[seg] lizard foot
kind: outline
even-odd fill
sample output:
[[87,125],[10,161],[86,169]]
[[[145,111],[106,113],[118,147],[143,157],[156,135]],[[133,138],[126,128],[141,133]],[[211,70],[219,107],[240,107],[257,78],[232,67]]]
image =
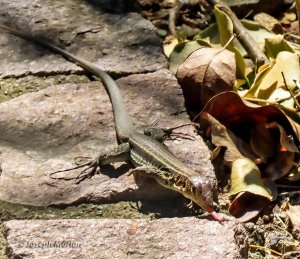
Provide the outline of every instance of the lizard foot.
[[[92,160],[88,162],[81,164],[77,162],[77,159],[85,159],[89,157],[77,157],[74,159],[75,161],[76,166],[75,166],[71,168],[60,170],[50,173],[49,177],[53,179],[66,180],[66,181],[75,179],[75,183],[78,184],[82,181],[90,178],[94,175],[99,171],[99,161],[98,159]],[[73,177],[60,176],[56,177],[53,175],[55,175],[62,172],[72,171],[83,167],[87,167],[85,169],[80,172],[77,176]]]
[[194,141],[195,139],[195,137],[190,135],[186,133],[178,132],[173,132],[168,134],[170,135],[166,138],[169,138],[171,140],[178,140],[183,139],[190,140]]
[[193,125],[194,127],[195,123],[188,123],[186,124],[181,124],[181,125],[170,128],[163,128],[149,127],[144,130],[144,134],[150,136],[155,139],[161,142],[166,139],[175,140],[185,139],[194,141],[195,139],[195,137],[190,135],[187,133],[179,132],[175,132],[174,130],[182,127],[189,126]]

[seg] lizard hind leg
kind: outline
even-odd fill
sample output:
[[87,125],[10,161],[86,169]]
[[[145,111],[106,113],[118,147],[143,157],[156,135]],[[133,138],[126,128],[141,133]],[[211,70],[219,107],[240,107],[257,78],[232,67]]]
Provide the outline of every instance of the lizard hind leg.
[[[92,160],[90,157],[78,157],[74,158],[76,166],[69,168],[61,170],[58,170],[49,174],[50,178],[55,179],[64,180],[68,181],[69,180],[74,180],[75,178],[75,183],[78,184],[82,181],[88,178],[91,178],[99,169],[99,160],[97,159]],[[81,171],[77,176],[70,177],[66,176],[53,176],[55,175],[64,172],[72,171],[81,168],[85,168],[83,167],[87,167]],[[80,163],[79,164],[78,159],[89,159],[89,161],[85,163]]]
[[[109,149],[105,149],[100,152],[97,157],[93,159],[90,157],[84,157],[80,156],[75,158],[75,166],[71,168],[60,170],[53,172],[49,175],[51,179],[70,180],[75,179],[75,183],[78,184],[86,179],[90,178],[100,171],[100,166],[110,164],[116,162],[125,161],[129,160],[130,156],[130,147],[129,143],[125,143]],[[57,173],[72,171],[80,168],[84,168],[77,176],[71,177],[62,176],[54,177]],[[88,161],[84,163],[82,160],[85,160],[88,159]]]

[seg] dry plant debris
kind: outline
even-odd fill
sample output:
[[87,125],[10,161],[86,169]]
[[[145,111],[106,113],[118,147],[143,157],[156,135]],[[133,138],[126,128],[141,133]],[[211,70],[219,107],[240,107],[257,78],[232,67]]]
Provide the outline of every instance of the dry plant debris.
[[[181,15],[189,9],[189,13],[210,12],[210,7],[203,1],[156,1],[156,6],[160,11],[165,10],[162,3],[172,3],[168,8],[177,9],[175,17],[166,13],[164,50],[169,59],[170,69],[176,76],[182,87],[187,107],[195,122],[199,122],[201,134],[212,142],[214,151],[212,157],[226,165],[231,173],[215,172],[224,177],[220,180],[224,193],[220,197],[223,209],[227,210],[242,221],[253,221],[246,224],[252,243],[250,257],[259,258],[268,254],[285,258],[294,258],[300,255],[300,228],[299,224],[300,212],[300,104],[300,45],[299,28],[296,13],[296,5],[292,4],[276,15],[257,11],[252,20],[241,20],[243,28],[254,40],[267,59],[262,64],[256,61],[241,41],[230,39],[236,30],[230,12],[225,11],[221,3],[214,5],[214,14],[206,20],[206,29],[199,25],[193,26],[193,35],[183,29],[185,25]],[[159,14],[152,10],[154,16]]]

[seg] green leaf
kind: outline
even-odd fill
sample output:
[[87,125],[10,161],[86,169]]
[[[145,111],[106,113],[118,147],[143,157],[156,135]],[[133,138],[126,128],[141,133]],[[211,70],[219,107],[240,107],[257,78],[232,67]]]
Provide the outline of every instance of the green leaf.
[[[232,36],[233,34],[233,25],[231,20],[227,14],[215,7],[215,13],[220,40],[221,46],[225,46]],[[237,68],[237,78],[241,79],[245,79],[247,82],[247,78],[245,74],[245,63],[242,55],[239,50],[235,45],[237,41],[233,41],[228,44],[227,49],[235,53],[236,62]]]
[[212,47],[221,48],[220,37],[219,38],[218,28],[216,22],[205,29],[200,31],[194,38],[194,40],[198,40],[200,39],[205,41],[211,45]]
[[268,38],[269,38],[275,35],[274,33],[270,32],[261,26],[257,23],[249,20],[243,19],[245,20],[241,20],[241,22],[248,32],[257,43],[261,49],[263,49],[265,44],[265,39]]
[[[224,46],[229,40],[233,34],[233,25],[231,20],[226,13],[218,9],[217,5],[215,8],[215,14],[217,22],[217,24],[220,40],[221,45]],[[234,52],[234,44],[232,41],[229,45],[228,43],[227,49]]]
[[275,35],[273,36],[265,39],[265,42],[264,51],[269,58],[276,58],[279,52],[284,51],[295,53],[295,51],[288,43],[283,37],[283,35]]
[[272,65],[270,64],[264,64],[264,65],[260,67],[252,85],[248,92],[242,97],[245,97],[250,98],[254,97],[262,81],[272,67]]
[[295,81],[299,83],[300,75],[300,70],[299,59],[297,54],[286,51],[281,51],[277,56],[275,63],[262,80],[255,93],[255,97],[263,99],[268,99],[276,88],[282,87],[285,88],[285,85],[283,80],[282,73],[283,73],[286,79],[287,86],[292,90],[296,85]]
[[[266,30],[257,23],[249,20],[243,19],[245,20],[241,20],[241,22],[248,32],[254,39],[258,44],[261,49],[263,49],[265,44],[265,39],[274,36],[275,34]],[[204,39],[210,43],[211,45],[216,46],[221,44],[218,27],[217,24],[212,24],[207,28],[198,33],[199,34],[195,36],[195,39]],[[244,56],[248,54],[247,53],[240,43],[239,44],[238,40],[234,40],[234,44],[244,58]],[[218,26],[222,28],[225,27],[225,31],[231,30],[230,29],[231,26],[227,27],[226,28],[226,24],[229,22],[223,17],[224,16],[219,14],[218,17],[216,13],[216,16],[217,20],[220,15],[220,19],[225,21],[224,25],[221,24]],[[222,33],[222,37],[225,37],[222,41],[224,40],[227,33],[227,31],[226,33]]]

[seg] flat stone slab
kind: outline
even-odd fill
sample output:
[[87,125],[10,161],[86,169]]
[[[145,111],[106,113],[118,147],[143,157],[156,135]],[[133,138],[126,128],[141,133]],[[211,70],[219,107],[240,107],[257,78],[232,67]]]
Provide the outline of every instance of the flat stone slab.
[[[0,0],[0,23],[28,32],[53,42],[71,52],[93,62],[106,71],[114,75],[126,75],[136,73],[152,72],[167,66],[166,60],[161,50],[161,41],[156,35],[154,26],[138,14],[130,11],[119,13],[107,12],[107,7],[113,8],[111,1],[81,1],[67,0],[63,1],[43,0],[22,1],[16,0]],[[20,77],[28,74],[43,75],[62,73],[73,73],[82,71],[82,69],[40,46],[0,31],[0,77]],[[118,6],[126,6],[120,1],[115,1],[113,10],[118,10]]]
[[205,259],[210,258],[219,259],[246,258],[248,247],[246,235],[242,226],[232,221],[221,224],[216,222],[190,217],[188,218],[169,218],[154,220],[109,219],[91,220],[22,220],[24,221],[15,220],[9,221],[4,223],[7,236],[7,244],[11,258],[116,258],[189,258]]
[[[150,198],[163,199],[164,194],[168,195],[172,192],[152,183],[147,186],[138,188],[132,175],[128,175],[130,164],[118,164],[106,167],[97,175],[78,184],[73,180],[68,181],[52,179],[49,176],[52,172],[74,166],[73,159],[78,156],[86,156],[95,157],[104,149],[116,144],[115,130],[111,105],[107,94],[101,82],[96,81],[91,83],[55,85],[33,93],[28,93],[0,104],[0,160],[2,172],[0,179],[0,199],[9,202],[34,205],[71,204],[82,202],[113,202],[123,200],[134,200]],[[168,70],[161,70],[154,73],[134,75],[122,78],[117,81],[121,89],[134,124],[141,132],[146,126],[173,127],[189,122],[188,114],[180,112],[185,111],[181,90],[175,79]],[[165,143],[178,157],[205,177],[215,181],[214,169],[209,159],[210,153],[202,138],[196,135],[193,127],[189,126],[176,130],[193,136],[195,140],[183,139],[166,141]],[[60,176],[73,177],[78,175],[80,170],[61,173]]]

